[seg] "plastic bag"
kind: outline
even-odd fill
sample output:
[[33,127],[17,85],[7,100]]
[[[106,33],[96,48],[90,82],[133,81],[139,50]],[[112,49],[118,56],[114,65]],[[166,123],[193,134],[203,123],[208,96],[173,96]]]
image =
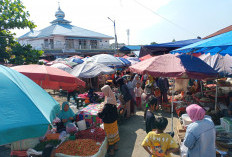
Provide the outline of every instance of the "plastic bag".
[[180,149],[181,153],[181,157],[187,157],[187,153],[188,149],[184,144],[182,141],[181,144]]
[[66,126],[66,132],[70,134],[71,133],[76,133],[78,130],[74,123],[68,123]]

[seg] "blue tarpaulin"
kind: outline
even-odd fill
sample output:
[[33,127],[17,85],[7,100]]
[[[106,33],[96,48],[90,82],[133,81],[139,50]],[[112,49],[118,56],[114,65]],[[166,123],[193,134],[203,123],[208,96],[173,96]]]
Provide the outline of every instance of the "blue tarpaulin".
[[124,66],[130,66],[131,64],[131,62],[130,61],[126,59],[121,57],[116,57],[119,59],[126,65]]
[[211,38],[206,39],[190,45],[180,48],[171,52],[172,54],[177,53],[181,53],[179,54],[186,53],[209,53],[213,55],[218,53],[222,55],[226,55],[227,54],[232,55],[232,31],[231,31],[229,32],[228,32],[215,36]]
[[201,41],[201,39],[192,39],[188,40],[185,40],[173,42],[159,44],[149,45],[142,46],[142,49],[141,47],[139,58],[144,56],[148,54],[157,55],[161,55],[167,53],[168,53],[172,50],[189,45],[196,42]]
[[0,98],[1,102],[0,113],[0,134],[1,136],[0,141],[0,145],[8,144],[9,143],[20,140],[25,139],[44,136],[48,128],[48,124],[52,122],[56,115],[59,111],[60,107],[58,103],[44,90],[34,82],[30,79],[24,75],[14,70],[1,65],[0,66]]

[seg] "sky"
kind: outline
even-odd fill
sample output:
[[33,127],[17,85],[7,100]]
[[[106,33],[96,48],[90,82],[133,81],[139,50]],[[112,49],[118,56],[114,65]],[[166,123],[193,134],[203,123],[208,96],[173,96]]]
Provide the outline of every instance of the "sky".
[[[197,36],[204,37],[232,24],[232,0],[21,0],[29,13],[30,13],[30,20],[34,22],[37,26],[34,30],[40,30],[50,25],[50,22],[55,19],[55,13],[57,10],[59,1],[61,10],[65,13],[65,19],[71,21],[73,25],[108,35],[114,37],[114,31],[113,22],[108,19],[109,16],[113,20],[115,20],[118,43],[124,43],[128,45],[128,38],[127,31],[129,28],[129,45],[146,45],[152,42],[163,43],[170,42],[174,39],[177,41],[197,38]],[[20,30],[13,30],[16,34],[16,38],[28,32],[30,29],[22,29]],[[111,39],[111,43],[115,42]]]

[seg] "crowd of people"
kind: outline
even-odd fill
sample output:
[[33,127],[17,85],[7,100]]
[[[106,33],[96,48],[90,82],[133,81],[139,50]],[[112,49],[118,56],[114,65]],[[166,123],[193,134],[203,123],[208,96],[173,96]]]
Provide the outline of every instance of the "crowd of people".
[[[172,153],[179,151],[179,146],[173,138],[172,134],[164,132],[168,124],[167,118],[163,117],[156,117],[155,114],[157,110],[162,110],[162,105],[168,103],[168,99],[167,95],[169,88],[169,82],[167,78],[154,78],[149,75],[132,74],[128,72],[123,73],[117,72],[114,76],[112,81],[107,81],[105,85],[100,89],[104,94],[104,108],[98,113],[98,117],[102,119],[108,142],[108,155],[113,156],[118,148],[118,143],[120,139],[118,125],[119,121],[119,117],[123,117],[126,120],[132,116],[134,116],[137,110],[144,110],[145,127],[147,135],[141,144],[151,157],[169,157],[171,152]],[[205,115],[205,110],[197,104],[189,105],[186,110],[193,123],[190,124],[187,129],[186,135],[183,142],[188,151],[187,150],[188,157],[212,157],[216,156],[215,143],[215,131],[214,124],[210,117]],[[62,103],[62,109],[58,115],[63,125],[58,128],[61,132],[68,123],[75,120],[75,115],[67,102]],[[119,113],[116,105],[119,100],[122,107]],[[49,146],[48,150],[52,150]]]

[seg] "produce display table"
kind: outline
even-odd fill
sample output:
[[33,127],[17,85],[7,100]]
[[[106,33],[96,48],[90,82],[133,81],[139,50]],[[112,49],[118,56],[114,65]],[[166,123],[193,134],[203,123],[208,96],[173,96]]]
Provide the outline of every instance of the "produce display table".
[[[107,151],[107,139],[106,137],[102,144],[100,148],[99,149],[99,150],[96,154],[92,156],[87,156],[90,157],[104,157],[106,155]],[[83,156],[75,156],[67,155],[59,153],[56,153],[56,157],[85,157]]]
[[[101,103],[96,103],[94,104],[90,104],[84,108],[78,111],[77,114],[77,121],[83,120],[83,118],[86,122],[88,127],[88,125],[90,126],[95,124],[98,125],[102,123],[102,121],[97,115],[102,109],[104,106],[104,104],[103,103],[99,104]],[[117,104],[117,108],[120,109],[121,105],[119,104]]]

